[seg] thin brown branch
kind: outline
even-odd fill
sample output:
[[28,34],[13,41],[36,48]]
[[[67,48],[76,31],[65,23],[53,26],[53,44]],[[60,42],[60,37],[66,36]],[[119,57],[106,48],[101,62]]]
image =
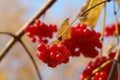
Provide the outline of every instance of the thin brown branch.
[[[117,66],[118,62],[114,61],[109,75],[108,78],[108,80],[114,80],[114,76],[117,69]],[[116,54],[114,60],[116,60],[120,59],[120,44],[119,44],[117,53]]]
[[23,42],[24,41],[19,40],[21,41],[19,41],[23,47],[26,51],[28,55],[30,58],[30,59],[32,62],[36,70],[37,74],[39,78],[39,80],[42,80],[42,78],[40,74],[39,69],[37,66],[37,64],[34,59],[33,57]]
[[120,80],[120,63],[117,64],[118,74],[118,80]]
[[25,23],[25,25],[16,33],[16,37],[17,36],[21,38],[21,36],[22,36],[26,33],[24,31],[25,27],[29,25],[34,23],[35,19],[37,19],[47,11],[57,0],[48,0],[48,2],[41,8],[40,9],[29,21]]
[[16,34],[14,39],[12,38],[7,44],[0,54],[0,61],[2,61],[2,60],[5,56],[7,53],[16,42],[20,40],[23,35],[25,34],[24,29],[27,25],[34,23],[35,19],[39,18],[40,16],[46,12],[46,10],[50,8],[56,1],[57,0],[48,0],[48,2],[41,8],[40,9],[29,21],[25,23],[25,24]]
[[[115,23],[115,29],[116,27],[115,33],[117,40],[117,44],[119,44],[119,39],[118,26],[118,19],[116,15],[118,13],[116,13],[115,0],[114,2],[114,8],[112,9],[114,9]],[[110,73],[108,77],[108,80],[114,80],[114,76],[117,69],[117,64],[120,65],[118,63],[114,62],[113,63]],[[117,51],[118,51],[114,59],[115,60],[119,60],[120,56],[120,46],[119,46]],[[119,67],[118,66],[118,68],[119,68]]]
[[15,37],[15,35],[11,33],[5,32],[0,32],[0,34],[3,34],[8,35],[12,37]]

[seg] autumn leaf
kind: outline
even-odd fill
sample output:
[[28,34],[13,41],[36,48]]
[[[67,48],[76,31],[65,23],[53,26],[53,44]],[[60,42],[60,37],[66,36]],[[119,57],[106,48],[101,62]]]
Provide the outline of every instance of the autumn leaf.
[[[98,6],[89,11],[84,15],[83,16],[82,15],[83,19],[81,19],[81,22],[91,27],[92,28],[94,28],[96,25],[98,19],[103,6],[104,5],[98,5]],[[90,0],[86,3],[86,7],[83,7],[83,8],[82,12],[90,8],[98,3],[99,3],[103,0]]]
[[120,8],[120,0],[117,0],[118,5]]
[[[87,0],[87,2],[83,4],[81,11],[82,12],[83,12],[88,9],[91,5],[92,1],[91,0]],[[82,17],[80,17],[80,20],[83,22],[87,19],[88,13],[84,13],[86,14],[82,15]]]
[[58,40],[63,42],[64,40],[72,38],[71,37],[71,32],[69,24],[69,18],[67,18],[62,24],[58,32]]

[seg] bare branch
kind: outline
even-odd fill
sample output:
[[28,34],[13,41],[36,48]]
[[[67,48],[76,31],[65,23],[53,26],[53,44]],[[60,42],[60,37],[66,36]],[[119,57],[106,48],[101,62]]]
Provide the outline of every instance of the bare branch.
[[12,37],[15,37],[15,35],[11,33],[5,32],[0,32],[0,34],[3,34],[8,35]]
[[27,26],[34,23],[35,19],[39,18],[39,17],[45,13],[47,9],[48,10],[56,1],[57,0],[48,0],[48,2],[41,8],[40,9],[29,21],[25,23],[25,24],[16,34],[16,36],[20,37],[24,35],[25,34],[24,30],[26,27]]
[[24,29],[27,25],[34,23],[35,19],[39,18],[40,16],[46,12],[46,10],[50,8],[56,1],[57,0],[48,0],[48,2],[41,8],[40,9],[29,21],[25,23],[25,25],[16,33],[15,38],[10,40],[7,44],[3,50],[0,54],[0,61],[4,58],[7,53],[16,42],[20,40],[23,35],[25,34]]
[[38,68],[36,63],[33,57],[23,42],[24,41],[19,40],[21,41],[19,41],[23,47],[26,51],[32,62],[36,70],[37,74],[39,78],[39,80],[42,80],[39,70],[39,68]]

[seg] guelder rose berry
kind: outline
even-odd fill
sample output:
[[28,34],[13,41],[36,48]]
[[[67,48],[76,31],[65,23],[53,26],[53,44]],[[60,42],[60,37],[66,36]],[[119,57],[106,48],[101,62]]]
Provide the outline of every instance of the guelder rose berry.
[[48,65],[49,67],[53,67],[53,68],[62,63],[66,64],[67,63],[68,63],[70,55],[70,53],[65,46],[66,45],[60,44],[53,44],[49,45],[41,43],[41,44],[38,45],[38,49],[37,53],[36,53],[38,58]]
[[[106,37],[110,36],[114,36],[115,32],[116,29],[115,24],[111,24],[113,25],[106,26],[105,29],[105,35]],[[118,25],[118,35],[120,35],[120,23],[116,24]]]
[[52,38],[53,37],[53,33],[56,32],[57,32],[57,26],[55,25],[51,25],[53,24],[48,25],[42,22],[37,19],[34,24],[35,25],[28,25],[25,29],[25,31],[30,38],[31,38],[33,42],[37,42],[35,41],[41,42],[48,43],[47,37],[48,38]]
[[63,42],[63,43],[71,53],[72,56],[79,56],[80,54],[80,53],[84,55],[85,57],[89,57],[93,58],[97,56],[98,54],[98,52],[96,48],[101,48],[102,46],[101,41],[100,43],[100,38],[101,34],[96,32],[97,31],[88,29],[87,30],[87,26],[84,24],[78,24],[77,26],[73,27],[71,27],[71,39],[68,39]]
[[[103,56],[100,61],[100,57],[98,57],[94,60],[96,61],[90,61],[83,72],[80,77],[80,80],[85,80],[85,78],[89,77],[91,75],[92,71],[99,67],[104,63],[109,60],[114,59],[114,57],[116,53],[117,52],[111,52],[108,57]],[[93,75],[91,76],[89,80],[107,80],[109,74],[112,66],[112,62],[109,64],[108,64],[100,70]],[[117,73],[118,75],[117,71],[115,74],[116,74],[114,78],[114,80],[118,80],[118,78]]]

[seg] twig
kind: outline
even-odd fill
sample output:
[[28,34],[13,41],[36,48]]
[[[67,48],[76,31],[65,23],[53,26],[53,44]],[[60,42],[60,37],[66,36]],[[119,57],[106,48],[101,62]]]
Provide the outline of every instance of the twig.
[[8,35],[12,37],[15,37],[15,35],[11,33],[5,32],[0,32],[0,34],[3,34]]
[[0,61],[2,61],[3,57],[4,58],[7,53],[18,40],[22,45],[28,54],[33,63],[34,66],[37,72],[39,79],[40,80],[42,80],[39,70],[36,63],[34,59],[27,48],[21,40],[21,37],[25,34],[24,29],[27,25],[34,23],[35,19],[39,18],[41,15],[45,13],[47,9],[51,7],[56,0],[49,0],[37,13],[32,17],[34,18],[32,18],[27,22],[26,23],[15,35],[10,33],[4,32],[0,32],[1,34],[5,34],[9,35],[13,37],[7,44],[1,53],[0,57]]
[[40,74],[39,70],[35,61],[33,57],[23,42],[24,41],[19,40],[21,41],[19,41],[23,47],[26,51],[31,60],[32,61],[38,75],[39,79],[40,80],[42,80],[42,78]]
[[13,38],[9,41],[5,47],[0,54],[0,61],[2,61],[2,60],[10,49],[17,41],[21,39],[21,37],[25,34],[24,29],[27,25],[34,23],[35,19],[39,18],[40,16],[46,12],[46,10],[50,8],[56,1],[57,0],[48,0],[48,2],[41,8],[40,9],[31,19],[27,22],[26,23],[15,35],[16,38],[13,39]]
[[118,74],[118,80],[120,80],[120,63],[117,64]]
[[[113,62],[113,63],[110,73],[108,77],[108,80],[114,80],[114,75],[116,71],[118,62],[114,61],[116,62]],[[120,57],[120,43],[118,49],[118,50],[114,59],[114,60],[118,60]]]
[[24,30],[26,27],[27,26],[34,23],[35,19],[37,19],[38,18],[46,12],[46,10],[47,10],[58,0],[48,0],[48,2],[41,8],[40,9],[29,21],[25,23],[25,24],[16,34],[16,36],[21,37],[25,34]]
[[[104,40],[104,34],[106,21],[106,3],[104,3],[104,9],[102,21],[102,25],[101,38],[101,43],[103,44]],[[102,45],[102,47],[100,51],[100,60],[102,60],[103,47]]]
[[[114,9],[115,23],[115,34],[117,38],[117,44],[119,44],[119,37],[118,28],[118,20],[116,14],[117,14],[115,4],[115,0],[113,4],[114,5],[113,9]],[[108,80],[113,80],[114,78],[115,73],[117,69],[117,64],[119,63],[114,62],[113,63],[110,73],[108,77]],[[118,50],[116,51],[118,51],[114,59],[115,60],[119,60],[120,56],[120,44],[118,47]],[[119,68],[119,67],[118,66],[118,68]]]

